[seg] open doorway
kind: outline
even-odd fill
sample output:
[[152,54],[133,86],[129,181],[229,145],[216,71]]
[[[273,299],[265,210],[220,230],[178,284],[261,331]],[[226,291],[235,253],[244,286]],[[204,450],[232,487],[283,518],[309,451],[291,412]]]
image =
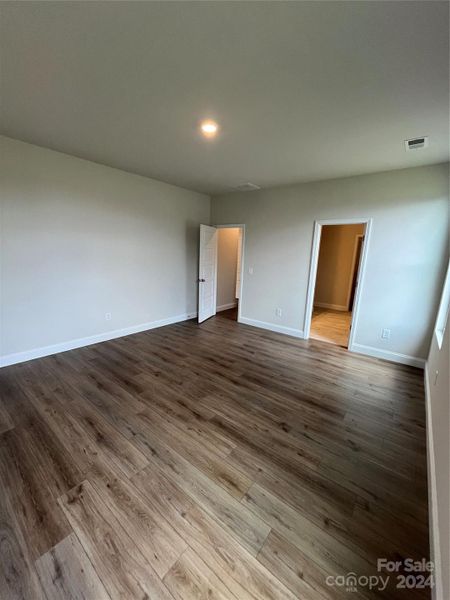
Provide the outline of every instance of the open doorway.
[[358,298],[358,285],[361,279],[364,248],[364,242],[367,236],[368,222],[325,222],[316,225],[313,248],[313,258],[311,268],[310,287],[308,298],[307,314],[305,320],[305,337],[309,337],[350,349]]
[[238,319],[238,307],[241,294],[241,270],[242,236],[243,234],[242,227],[226,227],[218,226],[218,244],[217,267],[217,286],[216,309],[220,316],[234,320]]
[[242,296],[242,272],[245,225],[220,225],[214,226],[200,225],[199,273],[198,302],[198,322],[201,323],[218,313],[221,316],[238,321],[240,313],[240,303]]

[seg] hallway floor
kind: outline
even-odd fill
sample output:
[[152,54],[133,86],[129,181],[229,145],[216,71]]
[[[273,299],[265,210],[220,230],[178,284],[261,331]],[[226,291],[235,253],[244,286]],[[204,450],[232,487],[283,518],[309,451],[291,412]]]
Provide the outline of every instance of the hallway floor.
[[347,348],[348,344],[352,314],[351,312],[341,311],[314,307],[311,325],[310,337],[319,340],[338,345]]
[[237,321],[238,319],[238,308],[236,305],[236,307],[222,311],[218,312],[215,316],[221,318],[225,318],[233,321]]

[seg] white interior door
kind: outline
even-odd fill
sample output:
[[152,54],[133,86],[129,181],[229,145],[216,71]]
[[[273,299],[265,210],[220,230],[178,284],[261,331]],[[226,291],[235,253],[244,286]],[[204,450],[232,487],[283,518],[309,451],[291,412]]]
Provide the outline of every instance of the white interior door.
[[217,267],[217,251],[218,233],[215,227],[200,225],[200,237],[198,299],[198,322],[200,323],[216,314]]

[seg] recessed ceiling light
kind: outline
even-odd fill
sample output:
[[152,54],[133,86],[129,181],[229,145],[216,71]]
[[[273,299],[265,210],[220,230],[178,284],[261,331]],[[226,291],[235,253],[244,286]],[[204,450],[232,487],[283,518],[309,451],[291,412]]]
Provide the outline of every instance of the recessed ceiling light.
[[208,138],[212,138],[216,136],[217,133],[219,128],[218,125],[215,121],[210,120],[206,120],[201,123],[201,124],[200,128],[203,135]]

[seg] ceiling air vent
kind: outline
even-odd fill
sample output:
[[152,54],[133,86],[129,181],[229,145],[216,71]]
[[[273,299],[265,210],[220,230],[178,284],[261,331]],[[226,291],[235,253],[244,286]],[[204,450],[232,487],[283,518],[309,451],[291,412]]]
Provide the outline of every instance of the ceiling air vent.
[[422,136],[424,137],[420,137],[408,140],[405,140],[405,147],[406,151],[408,151],[426,148],[428,145],[428,137],[426,136]]
[[237,186],[234,188],[236,191],[243,192],[258,190],[261,188],[258,185],[248,182]]

